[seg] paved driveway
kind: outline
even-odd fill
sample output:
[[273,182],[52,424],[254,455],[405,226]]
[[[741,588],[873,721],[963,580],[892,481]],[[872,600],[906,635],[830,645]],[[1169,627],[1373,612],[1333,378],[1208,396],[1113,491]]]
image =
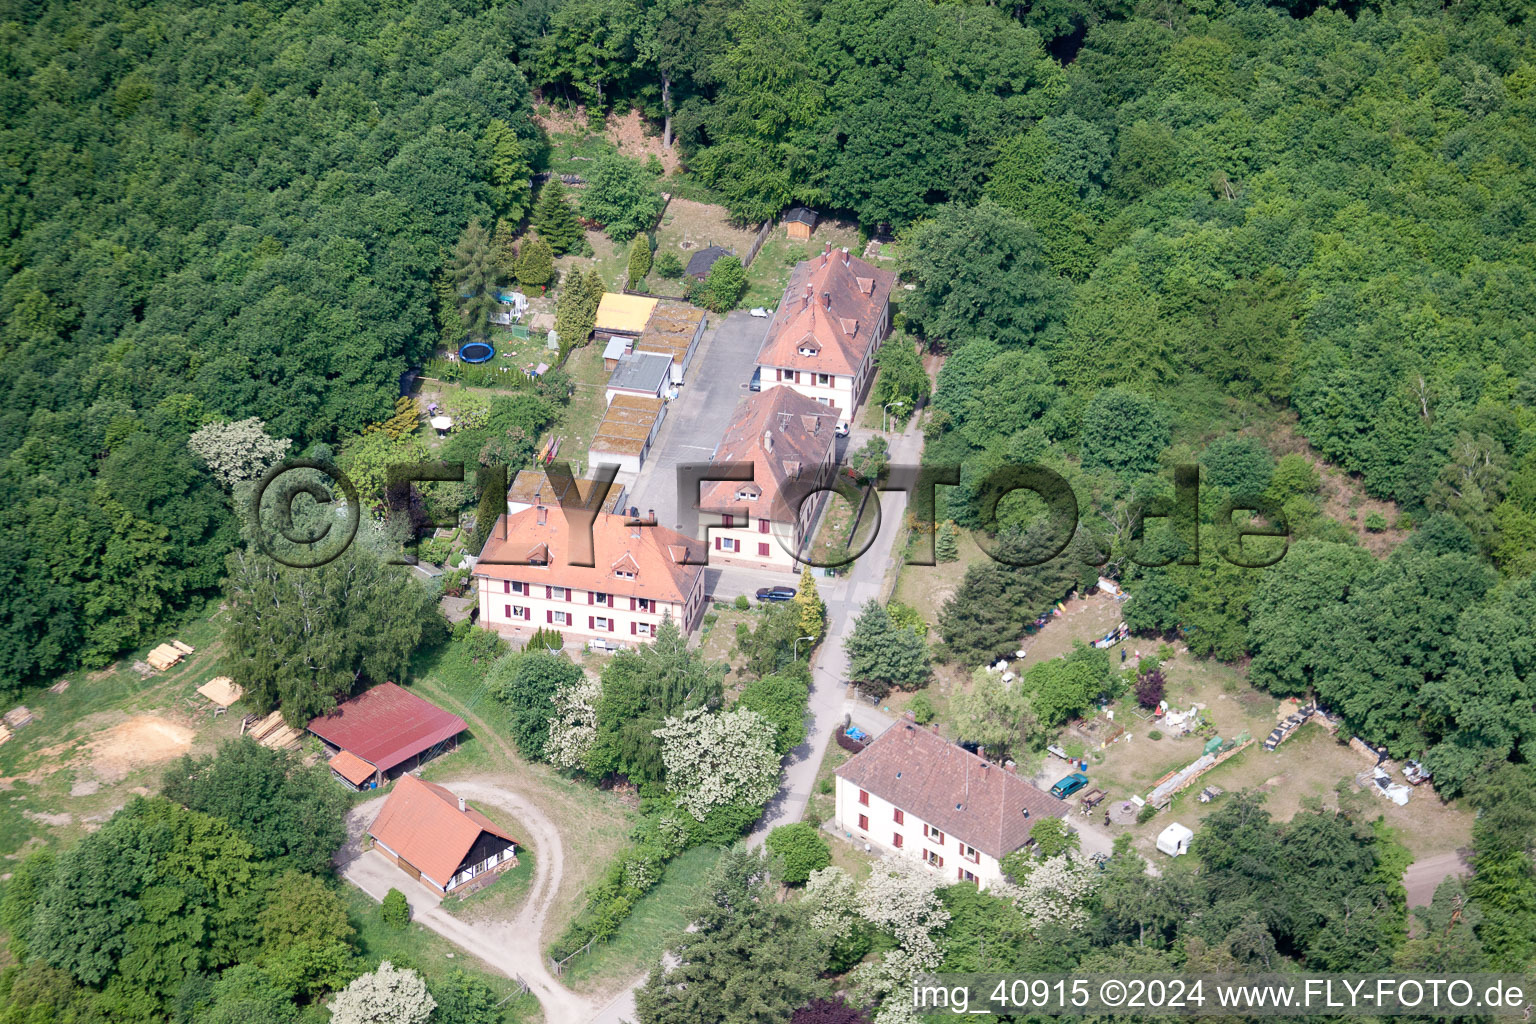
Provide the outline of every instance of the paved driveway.
[[627,501],[644,513],[653,508],[660,524],[679,529],[675,467],[683,463],[708,461],[721,439],[739,401],[744,398],[755,367],[755,360],[770,321],[736,310],[717,322],[701,341],[678,398],[669,404],[665,421]]

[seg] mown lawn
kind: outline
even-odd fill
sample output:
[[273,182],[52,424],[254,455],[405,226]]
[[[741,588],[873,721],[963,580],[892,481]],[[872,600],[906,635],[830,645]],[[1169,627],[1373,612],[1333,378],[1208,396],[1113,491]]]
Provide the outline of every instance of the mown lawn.
[[538,1000],[530,994],[517,995],[517,986],[514,982],[421,925],[413,922],[400,930],[383,922],[380,905],[360,890],[350,885],[343,885],[340,890],[352,925],[357,929],[363,956],[371,961],[388,960],[398,967],[408,967],[419,972],[430,985],[448,976],[456,967],[483,981],[493,989],[501,999],[509,999],[502,1008],[504,1024],[521,1024],[541,1019]]
[[689,924],[687,912],[698,900],[705,881],[724,852],[720,847],[697,847],[682,854],[667,864],[662,880],[638,902],[630,916],[608,942],[594,945],[590,953],[572,958],[560,979],[575,991],[585,993],[615,987],[643,973],[659,958],[667,942]]

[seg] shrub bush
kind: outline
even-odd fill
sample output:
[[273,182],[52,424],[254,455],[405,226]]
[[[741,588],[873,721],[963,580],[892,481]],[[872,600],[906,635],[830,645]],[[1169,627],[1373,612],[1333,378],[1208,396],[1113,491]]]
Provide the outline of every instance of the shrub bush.
[[913,713],[914,719],[918,724],[927,724],[932,721],[935,716],[935,711],[927,695],[920,693],[912,698],[908,705],[908,709]]
[[1160,740],[1164,737],[1161,731],[1154,729],[1147,734],[1149,740],[1156,741]]
[[381,913],[384,922],[391,927],[397,929],[403,929],[410,922],[410,909],[407,899],[401,891],[391,887],[382,902]]
[[734,601],[734,608],[739,611],[746,611],[750,610],[751,604],[750,600],[746,595],[742,594],[737,596]]
[[1139,809],[1136,819],[1137,823],[1141,824],[1151,820],[1156,815],[1157,811],[1156,807],[1150,803],[1146,803]]
[[815,826],[805,822],[800,822],[777,827],[770,832],[765,842],[767,849],[782,860],[784,867],[781,880],[790,885],[799,885],[804,883],[812,872],[827,867],[831,862],[831,851],[829,845]]

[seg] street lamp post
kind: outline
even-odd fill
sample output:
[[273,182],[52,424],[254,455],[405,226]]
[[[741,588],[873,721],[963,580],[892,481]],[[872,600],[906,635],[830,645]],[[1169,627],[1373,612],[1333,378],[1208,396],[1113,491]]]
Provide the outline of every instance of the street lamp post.
[[814,636],[806,636],[797,638],[794,642],[794,660],[798,661],[798,643],[802,641],[810,641],[814,643],[816,639]]
[[903,406],[908,403],[903,399],[898,399],[884,404],[883,409],[885,417],[885,430],[889,433],[889,411],[892,405]]

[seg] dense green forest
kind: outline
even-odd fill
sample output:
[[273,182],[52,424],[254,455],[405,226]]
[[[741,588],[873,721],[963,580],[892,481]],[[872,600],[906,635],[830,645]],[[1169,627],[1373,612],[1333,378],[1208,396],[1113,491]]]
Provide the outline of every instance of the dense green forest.
[[401,373],[428,353],[434,341],[431,278],[470,219],[491,220],[525,181],[497,181],[494,141],[509,132],[531,140],[528,86],[500,43],[498,14],[483,4],[399,3],[7,3],[0,15],[5,67],[0,134],[4,255],[0,273],[0,359],[4,359],[0,471],[12,509],[0,534],[0,576],[5,582],[0,684],[9,687],[77,663],[99,664],[145,639],[168,612],[217,588],[237,532],[225,495],[192,463],[187,437],[207,422],[258,417],[300,451],[388,417]]
[[[750,223],[798,200],[895,230],[906,282],[898,325],[948,358],[932,398],[926,459],[966,467],[940,515],[1029,549],[1031,507],[1007,501],[1000,524],[980,523],[974,487],[993,467],[1044,460],[1078,486],[1083,526],[1072,559],[1099,550],[1114,571],[1143,578],[1134,627],[1185,635],[1201,654],[1254,659],[1256,681],[1282,693],[1314,688],[1359,730],[1403,755],[1426,751],[1450,787],[1536,738],[1536,715],[1487,717],[1491,708],[1532,705],[1532,656],[1501,638],[1530,633],[1529,575],[1536,566],[1536,299],[1532,159],[1536,86],[1530,31],[1521,4],[1283,6],[1227,3],[982,6],[921,0],[443,3],[188,6],[159,1],[141,6],[17,4],[8,9],[5,100],[4,472],[16,510],[0,537],[7,592],[0,674],[9,685],[107,659],[218,586],[238,533],[226,496],[191,460],[185,438],[207,424],[256,416],[298,452],[343,441],[343,464],[360,473],[389,454],[377,433],[346,449],[347,438],[388,417],[399,374],[435,344],[433,278],[468,227],[525,215],[528,156],[540,147],[529,98],[642,111],[673,135],[695,185]],[[1207,526],[1223,497],[1264,490],[1283,510],[1316,586],[1205,562],[1146,571],[1131,554],[1135,503],[1168,492],[1174,464],[1202,465]],[[1031,573],[979,567],[964,592],[989,620],[945,623],[947,655],[981,661],[987,629],[1020,626],[1084,571],[1062,564]],[[1366,528],[1419,534],[1385,562],[1370,558],[1322,505],[1315,469],[1295,447],[1330,460],[1393,512]],[[549,409],[517,417],[522,457]],[[1377,653],[1373,669],[1340,667],[1342,650]]]

